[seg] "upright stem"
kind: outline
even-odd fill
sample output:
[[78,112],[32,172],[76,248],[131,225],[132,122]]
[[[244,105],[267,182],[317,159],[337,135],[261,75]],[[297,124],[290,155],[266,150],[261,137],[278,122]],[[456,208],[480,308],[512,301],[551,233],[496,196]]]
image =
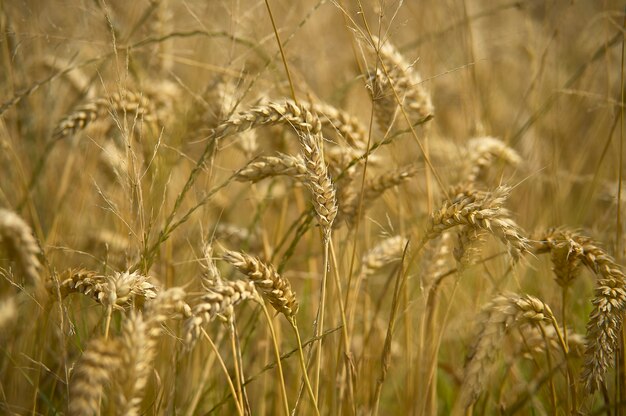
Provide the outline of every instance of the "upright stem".
[[211,347],[215,353],[218,361],[226,377],[227,382],[231,391],[231,393],[236,405],[237,411],[240,416],[244,416],[244,412],[240,402],[238,401],[237,397],[237,393],[234,386],[231,378],[227,368],[216,346],[212,340],[202,327],[202,332],[205,337],[208,341]]
[[318,337],[317,346],[316,366],[314,376],[314,389],[316,400],[318,403],[319,393],[319,383],[321,364],[323,356],[322,353],[322,339],[320,338],[324,325],[324,318],[326,298],[326,290],[328,273],[329,257],[329,245],[330,239],[324,238],[324,248],[323,273],[319,307],[316,321],[314,334],[317,339]]
[[303,374],[304,381],[306,386],[308,395],[312,402],[316,415],[320,416],[319,410],[316,398],[314,393],[309,379],[302,346],[301,339],[297,326],[295,316],[288,319],[294,331],[297,341],[298,346],[299,360],[300,364]]
[[279,376],[279,382],[281,390],[283,407],[284,412],[285,416],[289,416],[290,413],[285,384],[284,377],[279,349],[276,336],[271,317],[263,300],[259,298],[258,301],[261,305],[264,313],[267,320],[269,329],[271,333],[272,340],[277,364],[277,368]]

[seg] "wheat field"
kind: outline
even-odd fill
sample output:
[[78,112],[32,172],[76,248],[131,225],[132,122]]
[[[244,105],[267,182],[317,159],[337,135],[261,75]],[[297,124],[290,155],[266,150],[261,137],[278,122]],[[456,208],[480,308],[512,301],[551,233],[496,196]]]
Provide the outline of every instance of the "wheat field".
[[231,0],[0,1],[0,414],[13,415],[626,415],[626,297],[623,168],[626,12],[621,1],[457,0]]

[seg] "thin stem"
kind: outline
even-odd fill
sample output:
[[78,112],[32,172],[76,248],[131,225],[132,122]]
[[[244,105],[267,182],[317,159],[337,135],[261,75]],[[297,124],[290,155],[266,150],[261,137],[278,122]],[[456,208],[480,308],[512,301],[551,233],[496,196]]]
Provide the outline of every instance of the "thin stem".
[[299,357],[299,361],[303,374],[304,381],[306,386],[307,392],[313,404],[316,415],[320,416],[318,405],[314,394],[311,385],[308,375],[307,368],[305,361],[301,339],[297,325],[296,321],[295,316],[288,319],[294,331],[297,340]]
[[[550,373],[552,373],[553,365],[550,351],[550,347],[548,339],[545,330],[542,326],[539,326],[544,340],[546,352],[546,356]],[[552,376],[549,378],[549,382],[551,393],[551,403],[553,407],[553,414],[556,415],[557,413],[557,402],[556,391],[553,377]]]
[[[190,404],[185,414],[187,416],[192,416],[195,414],[195,410],[205,389],[204,388],[210,375],[212,370],[213,362],[215,360],[216,354],[211,354],[210,357],[207,357],[204,366],[199,385],[195,392]],[[219,344],[223,338],[225,332],[221,331],[217,343]]]
[[268,0],[265,0],[265,2],[272,25],[281,56],[284,66],[288,80],[293,100],[297,104],[298,102],[296,98],[295,90],[294,86],[287,63],[286,57],[284,51],[280,38]]
[[236,405],[237,411],[240,416],[244,416],[244,413],[240,403],[237,399],[237,393],[234,386],[231,378],[227,368],[216,346],[203,327],[201,329],[203,334],[209,343],[211,347],[215,353],[218,361],[223,371],[226,376],[227,382],[231,391],[231,393]]
[[285,416],[289,416],[290,413],[285,384],[283,371],[280,357],[280,353],[275,332],[271,317],[263,300],[260,297],[258,300],[263,310],[265,316],[267,320],[269,329],[270,331],[274,349],[277,364],[277,368],[279,377],[279,382],[282,396],[283,408]]
[[[342,323],[342,333],[345,352],[344,351],[347,372],[351,372],[351,368],[350,361],[352,361],[352,354],[350,348],[351,345],[347,325],[346,313],[345,310],[344,305],[341,300],[343,297],[340,279],[338,271],[336,255],[332,241],[330,241],[330,250],[333,267],[333,274],[336,287]],[[352,378],[350,373],[347,378],[348,390],[351,408],[355,409],[354,387],[352,384]]]
[[[324,248],[323,273],[319,307],[315,324],[314,336],[319,337],[323,331],[324,323],[324,316],[325,310],[327,282],[329,263],[329,245],[330,239],[324,238]],[[314,388],[316,400],[319,398],[319,382],[322,356],[322,339],[320,338],[317,344],[316,366],[314,376]]]
[[243,409],[243,396],[241,375],[239,363],[235,338],[235,330],[234,326],[231,321],[229,328],[230,341],[236,375],[235,379],[236,385],[236,389],[238,396],[238,401]]

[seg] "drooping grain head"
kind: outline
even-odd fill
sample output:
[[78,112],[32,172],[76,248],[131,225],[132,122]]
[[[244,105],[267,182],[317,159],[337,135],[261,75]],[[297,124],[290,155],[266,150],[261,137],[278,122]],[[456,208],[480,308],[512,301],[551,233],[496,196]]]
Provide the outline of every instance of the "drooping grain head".
[[42,267],[38,257],[41,251],[29,225],[14,212],[0,208],[0,247],[5,246],[9,253],[10,258],[14,259],[26,280],[35,285],[35,288],[38,292],[43,286],[40,276],[40,271]]
[[232,251],[226,251],[223,255],[223,259],[249,278],[254,284],[264,298],[279,312],[284,314],[288,318],[294,316],[297,312],[299,306],[295,295],[288,280],[278,274],[272,265],[264,263],[259,259],[244,253]]
[[626,309],[626,277],[621,266],[590,238],[573,231],[565,229],[552,229],[537,239],[533,246],[535,253],[550,253],[553,261],[553,269],[560,285],[567,286],[579,273],[580,262],[597,275],[595,294],[592,300],[593,308],[587,324],[587,335],[585,357],[582,374],[582,380],[587,392],[591,393],[599,389],[604,381],[607,371],[612,367],[619,342],[619,335],[622,330],[623,313]]
[[364,278],[374,273],[379,269],[389,263],[400,260],[401,258],[408,240],[401,236],[397,235],[384,239],[364,255],[361,261],[361,268],[360,275]]
[[470,183],[474,183],[483,178],[487,170],[496,160],[500,160],[514,167],[519,166],[522,162],[521,156],[513,149],[497,138],[487,137],[474,138],[468,141],[467,145],[464,174],[463,173],[464,180]]
[[[65,274],[65,278],[61,281],[59,289],[62,299],[71,293],[81,293],[90,297],[102,305],[116,309],[127,309],[132,305],[142,309],[145,302],[156,298],[159,289],[150,281],[150,277],[142,275],[136,272],[116,272],[112,275],[103,276],[91,271],[80,269],[78,270],[68,270]],[[48,282],[48,291],[54,296],[56,292],[53,282]]]
[[75,109],[67,116],[59,122],[53,133],[53,140],[59,140],[71,136],[84,129],[91,123],[110,114],[114,117],[122,117],[128,114],[132,117],[137,117],[150,122],[154,117],[154,107],[150,100],[141,94],[130,91],[122,91],[116,92],[107,97],[101,97],[80,106]]
[[466,189],[458,192],[452,200],[444,202],[442,207],[431,214],[424,239],[429,240],[435,238],[444,231],[456,226],[462,225],[486,231],[501,240],[507,247],[512,258],[516,260],[524,253],[528,251],[528,240],[514,221],[509,218],[509,212],[502,207],[510,192],[510,188],[506,186],[501,186],[489,192]]
[[507,293],[497,296],[484,307],[478,318],[478,328],[473,345],[470,350],[464,372],[464,378],[457,405],[464,409],[477,399],[485,386],[488,373],[500,348],[503,337],[514,329],[526,325],[541,325],[554,322],[554,317],[550,307],[535,297],[528,295],[520,295],[512,293]]
[[377,37],[373,36],[371,42],[367,42],[369,49],[373,51],[377,61],[368,75],[368,89],[373,99],[376,118],[381,130],[386,131],[390,128],[398,111],[398,104],[402,105],[412,125],[433,116],[434,110],[430,94],[425,90],[421,76],[405,59],[388,40],[382,40]]
[[325,239],[329,239],[338,210],[336,198],[336,190],[327,170],[322,151],[322,143],[323,139],[321,134],[313,134],[306,132],[299,134],[303,158],[307,168],[306,183],[312,193],[313,201],[313,205],[317,215],[317,219],[322,229]]
[[217,318],[226,322],[230,321],[234,313],[234,307],[242,302],[256,297],[256,290],[253,281],[235,280],[237,281],[223,281],[206,290],[206,292],[199,297],[192,309],[192,316],[185,321],[184,337],[186,346],[191,349],[200,336],[202,325],[206,324]]
[[111,384],[117,372],[122,367],[122,358],[120,354],[122,343],[116,339],[109,339],[99,338],[90,341],[76,366],[71,378],[69,390],[70,394],[69,401],[69,414],[73,416],[92,416],[100,413],[100,401],[103,393]]

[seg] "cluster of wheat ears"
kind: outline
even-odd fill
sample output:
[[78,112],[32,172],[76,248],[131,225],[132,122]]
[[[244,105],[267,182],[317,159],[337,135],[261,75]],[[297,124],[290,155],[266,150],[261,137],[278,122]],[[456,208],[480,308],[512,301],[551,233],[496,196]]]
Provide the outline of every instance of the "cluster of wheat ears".
[[[126,45],[106,3],[100,5],[113,52],[86,64],[41,57],[38,65],[50,75],[7,97],[0,111],[0,147],[3,151],[0,185],[0,414],[288,414],[511,414],[533,410],[538,414],[583,414],[594,411],[620,414],[626,396],[623,316],[626,311],[626,277],[620,263],[589,233],[558,222],[528,232],[517,223],[534,223],[518,214],[512,201],[520,182],[542,181],[512,141],[480,134],[456,146],[433,137],[439,122],[434,93],[419,74],[420,62],[410,62],[394,44],[394,36],[369,27],[364,9],[352,15],[338,2],[331,7],[342,15],[350,32],[357,69],[350,87],[362,90],[364,112],[356,114],[320,99],[302,84],[290,58],[289,35],[273,26],[263,51],[255,43],[226,32],[175,34],[162,27],[142,41]],[[254,53],[263,63],[247,74],[225,70],[211,80],[205,92],[194,91],[175,70],[171,41],[189,36],[221,37]],[[58,111],[65,116],[38,115],[46,138],[25,154],[18,134],[30,120],[21,114],[43,89],[57,86],[78,97],[70,107],[64,100]],[[164,49],[157,74],[142,83],[133,77],[133,51],[147,45]],[[110,79],[89,67],[109,59],[118,64]],[[267,70],[279,78],[280,88],[267,90],[259,79]],[[166,13],[157,21],[167,22],[167,8],[154,2],[149,13]],[[274,25],[270,1],[256,5]]]

